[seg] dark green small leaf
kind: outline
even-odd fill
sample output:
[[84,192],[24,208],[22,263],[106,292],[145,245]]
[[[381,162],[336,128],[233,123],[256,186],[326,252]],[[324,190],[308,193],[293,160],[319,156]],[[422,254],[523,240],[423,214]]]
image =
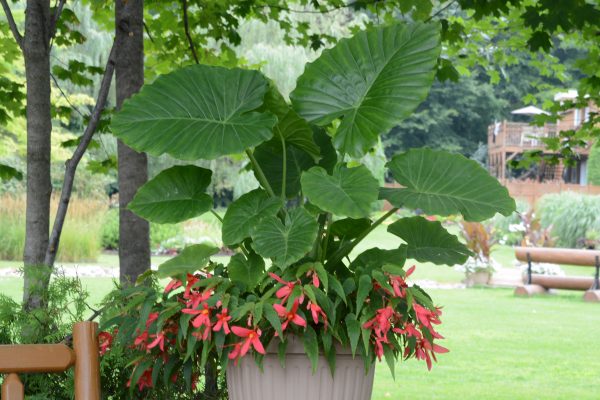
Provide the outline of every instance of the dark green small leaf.
[[15,179],[21,181],[23,178],[23,173],[14,168],[10,166],[4,164],[0,164],[0,180],[5,181],[7,181],[14,178]]
[[261,257],[254,253],[250,253],[247,258],[241,254],[237,254],[232,257],[227,267],[230,279],[235,283],[240,284],[244,287],[246,291],[253,291],[263,276],[265,269],[264,261]]
[[313,328],[309,325],[308,325],[302,337],[302,340],[304,345],[304,349],[311,363],[313,375],[316,372],[318,364],[319,353],[318,344],[318,340],[317,335]]
[[361,333],[361,329],[360,322],[356,318],[356,314],[349,314],[345,317],[345,321],[347,329],[348,336],[350,340],[352,355],[355,356],[356,351],[358,343]]
[[165,262],[158,267],[157,276],[159,278],[176,277],[197,271],[207,265],[210,257],[218,252],[219,248],[206,244],[195,244],[187,247],[177,256]]
[[270,324],[276,331],[281,338],[283,334],[280,318],[276,311],[273,309],[273,305],[268,303],[263,303],[263,313],[265,317]]
[[362,275],[359,280],[357,295],[357,301],[356,314],[359,315],[365,300],[368,296],[373,287],[372,286],[372,278],[368,275]]
[[280,341],[279,345],[278,346],[278,356],[280,364],[282,368],[285,368],[285,363],[286,353],[288,341],[287,340],[285,341]]

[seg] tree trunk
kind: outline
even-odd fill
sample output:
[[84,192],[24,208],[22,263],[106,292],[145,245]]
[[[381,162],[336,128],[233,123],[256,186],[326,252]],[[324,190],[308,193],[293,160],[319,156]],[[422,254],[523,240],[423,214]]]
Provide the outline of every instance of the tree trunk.
[[44,303],[44,294],[50,276],[51,268],[44,266],[44,257],[48,243],[49,231],[50,198],[52,190],[50,172],[51,140],[50,68],[49,53],[50,0],[27,0],[23,47],[26,73],[27,109],[27,188],[26,211],[26,234],[24,252],[25,275],[23,300],[26,311],[42,307]]
[[[121,283],[133,283],[139,275],[150,268],[149,224],[126,208],[140,186],[147,182],[147,158],[145,153],[138,153],[119,141],[118,146],[118,170],[120,218],[119,231],[119,245],[120,279]],[[139,91],[143,84],[144,79],[143,28],[143,0],[116,0],[115,9],[117,54],[116,59],[116,86],[117,108],[121,108],[122,102]]]

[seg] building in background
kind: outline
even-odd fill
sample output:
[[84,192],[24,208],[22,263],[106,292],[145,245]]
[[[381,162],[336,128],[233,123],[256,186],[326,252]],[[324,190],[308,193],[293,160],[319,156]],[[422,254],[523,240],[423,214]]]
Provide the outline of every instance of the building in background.
[[[547,112],[534,106],[530,106],[512,111],[514,121],[508,121],[496,122],[488,127],[488,167],[491,174],[499,179],[506,185],[513,196],[518,197],[524,197],[534,203],[541,194],[560,192],[566,190],[588,193],[600,194],[600,188],[589,186],[587,177],[588,165],[588,159],[591,145],[578,151],[580,157],[572,167],[561,163],[555,165],[543,162],[526,169],[515,169],[509,168],[510,161],[520,159],[526,151],[539,150],[547,154],[552,154],[546,147],[542,139],[556,137],[558,132],[572,129],[577,130],[583,122],[588,120],[590,112],[598,112],[598,107],[590,103],[587,107],[580,109],[573,109],[565,112],[556,124],[547,123],[543,126],[534,126],[530,124],[535,116]],[[571,90],[564,93],[560,93],[555,96],[555,101],[561,101],[574,100],[577,96],[577,91]]]

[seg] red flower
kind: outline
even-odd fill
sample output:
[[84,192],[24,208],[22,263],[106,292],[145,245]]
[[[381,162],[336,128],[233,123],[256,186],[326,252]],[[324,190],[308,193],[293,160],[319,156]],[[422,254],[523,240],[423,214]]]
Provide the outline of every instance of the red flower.
[[[435,353],[439,354],[446,353],[450,350],[439,345],[430,343],[427,339],[423,338],[423,339],[417,341],[415,349],[415,357],[420,360],[425,360],[429,371],[432,367],[432,362],[431,357],[435,361],[437,361]],[[407,347],[405,351],[405,357],[411,350]]]
[[198,292],[190,293],[188,297],[183,296],[187,299],[186,306],[189,308],[195,309],[202,303],[206,301],[210,298],[212,294],[212,290],[207,290],[203,292]]
[[212,323],[210,319],[211,315],[210,314],[211,309],[205,302],[203,305],[203,309],[182,309],[182,313],[193,315],[198,315],[191,322],[194,327],[197,328],[205,327],[202,336],[201,335],[202,340],[207,340],[210,334],[212,327]]
[[217,323],[214,325],[213,330],[214,332],[221,330],[222,328],[225,334],[229,334],[230,333],[230,329],[228,323],[228,322],[232,317],[228,315],[228,311],[225,307],[221,312],[221,313],[217,315]]
[[292,292],[296,284],[296,282],[291,282],[285,281],[280,277],[277,275],[273,273],[269,273],[270,276],[278,282],[284,285],[284,286],[277,290],[276,295],[276,297],[282,299],[282,303],[283,303],[288,299]]
[[169,283],[165,288],[164,292],[165,294],[182,286],[182,282],[181,281],[177,279],[174,279],[169,282]]
[[319,288],[320,284],[320,281],[317,273],[316,270],[309,270],[306,275],[307,277],[311,277],[312,276],[313,285],[318,288]]
[[163,331],[162,331],[155,335],[151,336],[156,338],[149,344],[148,343],[147,349],[151,349],[157,346],[159,346],[160,350],[164,352],[164,350],[165,336]]
[[112,343],[113,339],[113,335],[112,335],[108,332],[103,331],[98,334],[99,344],[99,353],[101,356],[105,354],[109,349]]
[[399,314],[395,312],[391,306],[386,306],[388,307],[378,309],[375,317],[368,321],[362,326],[366,329],[371,329],[375,333],[376,337],[382,340],[387,343],[387,332],[391,329],[392,325],[392,319],[398,319]]
[[149,314],[145,324],[146,324],[146,328],[149,328],[152,323],[159,318],[159,313],[157,312],[153,312]]
[[147,330],[145,330],[142,334],[138,335],[134,341],[134,345],[137,346],[141,346],[145,348],[149,337],[149,334]]
[[328,322],[326,314],[323,311],[321,307],[315,303],[309,301],[307,305],[307,310],[311,311],[312,317],[315,324],[319,324],[319,316],[321,316],[326,330]]
[[436,308],[436,311],[432,311],[414,302],[413,307],[417,320],[424,326],[431,330],[433,330],[432,324],[440,324],[441,322],[439,318],[441,314],[441,310]]
[[228,358],[234,360],[234,365],[238,366],[237,365],[238,361],[241,356],[240,355],[242,346],[242,342],[239,342],[234,344],[234,349],[229,353]]
[[385,342],[379,338],[375,338],[374,343],[375,344],[374,351],[379,361],[381,361],[382,357],[384,354],[383,343]]
[[416,328],[414,324],[407,322],[405,325],[404,329],[398,328],[394,328],[393,331],[398,334],[404,334],[408,336],[409,337],[414,337],[418,340],[422,338],[422,335],[420,331]]
[[290,322],[302,327],[306,327],[306,321],[296,313],[299,305],[298,301],[296,298],[290,311],[289,311],[282,305],[278,304],[274,304],[273,307],[280,317],[284,318],[286,320],[282,324],[282,331],[285,330]]
[[188,298],[193,285],[201,279],[189,273],[187,275],[187,282],[186,287],[184,293],[184,298]]
[[237,326],[233,326],[231,329],[236,336],[246,339],[242,343],[242,345],[239,353],[239,357],[243,357],[247,353],[251,346],[260,354],[266,354],[264,347],[260,341],[261,331],[257,329],[256,330],[248,329]]
[[[145,388],[149,388],[153,387],[152,380],[152,368],[149,368],[142,374],[138,380],[137,384],[139,391],[141,391]],[[131,378],[127,383],[127,387],[130,387],[131,383]]]
[[394,275],[390,275],[389,280],[390,278],[390,284],[392,285],[395,296],[403,298],[406,296],[406,289],[408,286],[405,280],[415,271],[416,265],[408,269],[404,277]]

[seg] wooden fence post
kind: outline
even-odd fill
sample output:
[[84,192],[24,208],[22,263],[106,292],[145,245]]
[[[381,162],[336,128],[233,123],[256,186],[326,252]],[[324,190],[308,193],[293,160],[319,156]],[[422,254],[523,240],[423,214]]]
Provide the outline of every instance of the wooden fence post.
[[24,400],[24,387],[17,374],[11,373],[6,376],[2,385],[1,396],[2,400]]
[[100,400],[100,382],[99,359],[99,347],[97,334],[98,324],[90,321],[76,323],[73,328],[73,348],[76,356],[75,369],[75,400]]

